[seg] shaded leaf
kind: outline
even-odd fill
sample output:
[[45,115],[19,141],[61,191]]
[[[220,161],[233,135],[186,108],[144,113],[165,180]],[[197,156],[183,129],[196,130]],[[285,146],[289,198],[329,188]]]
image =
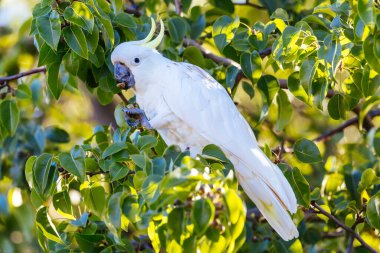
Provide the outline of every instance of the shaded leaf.
[[319,150],[315,143],[311,141],[304,138],[297,140],[297,141],[294,146],[294,152],[296,156],[301,162],[308,163],[317,163],[322,161],[322,158]]
[[36,24],[39,34],[44,41],[53,49],[56,51],[57,49],[61,33],[61,24],[60,20],[59,15],[54,9],[49,16],[41,16],[36,19]]
[[306,208],[308,208],[310,204],[310,198],[311,200],[310,193],[310,189],[309,184],[304,177],[298,168],[294,168],[289,170],[286,170],[284,174],[285,176],[289,182],[296,196],[297,200],[298,203],[302,205]]
[[60,154],[59,156],[59,160],[62,167],[67,171],[73,175],[77,176],[82,183],[86,180],[85,159],[85,153],[81,146],[76,145],[70,152],[65,152]]
[[82,29],[77,26],[73,25],[66,27],[62,30],[62,32],[65,40],[71,49],[77,54],[83,58],[88,59],[88,49],[87,45],[86,38],[82,30]]

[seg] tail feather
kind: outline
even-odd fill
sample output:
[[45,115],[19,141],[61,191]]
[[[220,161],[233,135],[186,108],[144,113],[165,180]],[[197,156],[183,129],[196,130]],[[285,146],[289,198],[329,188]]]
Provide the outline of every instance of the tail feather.
[[[292,203],[287,205],[286,205],[282,199],[260,178],[252,174],[252,176],[248,178],[243,176],[239,174],[239,171],[244,170],[246,171],[250,169],[242,165],[240,164],[238,168],[236,168],[236,174],[239,182],[242,187],[251,200],[252,200],[265,218],[275,231],[280,235],[283,240],[290,240],[299,236],[298,231],[287,210],[288,208],[292,212],[296,212],[296,205],[297,204],[293,205],[294,200],[291,197],[286,201]],[[281,181],[285,180],[284,186],[287,187],[287,182],[283,174],[279,175]],[[280,174],[282,172],[277,168]]]

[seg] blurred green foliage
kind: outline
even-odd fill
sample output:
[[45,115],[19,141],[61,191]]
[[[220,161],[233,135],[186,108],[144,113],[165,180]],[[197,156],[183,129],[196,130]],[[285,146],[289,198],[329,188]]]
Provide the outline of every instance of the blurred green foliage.
[[[369,246],[380,252],[380,180],[379,176],[380,138],[379,117],[380,91],[380,18],[379,3],[375,1],[286,1],[276,0],[253,2],[223,0],[219,1],[156,1],[88,0],[74,1],[42,0],[36,2],[31,17],[19,29],[18,33],[10,27],[0,27],[0,72],[2,76],[15,74],[39,66],[46,66],[47,73],[0,81],[0,252],[70,251],[99,252],[300,252],[368,252]],[[110,55],[114,47],[121,42],[145,38],[150,29],[150,16],[163,19],[167,32],[158,50],[172,60],[190,62],[208,71],[227,89],[253,128],[264,151],[272,160],[279,163],[296,194],[299,208],[293,219],[298,227],[300,238],[285,243],[276,235],[239,188],[230,162],[217,146],[208,145],[196,159],[172,146],[168,147],[154,130],[129,129],[120,106],[103,113],[98,106],[121,102],[113,97],[120,92],[114,79]],[[114,114],[116,125],[95,125],[96,118],[101,114]],[[352,232],[338,226],[329,214],[354,231],[367,245],[354,238]],[[128,92],[124,94],[133,103],[133,94]]]

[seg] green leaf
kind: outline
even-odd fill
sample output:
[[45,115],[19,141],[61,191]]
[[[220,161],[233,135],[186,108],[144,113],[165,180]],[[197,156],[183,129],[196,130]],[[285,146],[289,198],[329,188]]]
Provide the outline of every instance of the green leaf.
[[30,156],[26,162],[25,167],[25,176],[26,180],[28,183],[30,189],[34,188],[33,187],[33,169],[35,162],[37,158],[36,156]]
[[335,94],[330,100],[328,104],[328,110],[330,117],[336,120],[343,119],[347,118],[346,117],[346,105],[343,96],[339,94]]
[[32,92],[29,86],[30,85],[23,84],[19,84],[21,85],[18,85],[16,93],[16,97],[20,99],[31,99],[32,97]]
[[56,51],[58,46],[59,41],[61,34],[61,24],[59,14],[54,9],[49,16],[41,16],[36,19],[36,24],[38,32],[41,37],[50,47]]
[[230,14],[234,13],[235,8],[234,7],[234,3],[230,0],[214,0],[216,1],[211,1],[211,5],[212,4],[216,7],[224,12],[230,13]]
[[379,183],[380,183],[380,178],[377,177],[374,169],[366,169],[362,174],[361,179],[358,186],[358,192],[360,193],[369,188],[373,185]]
[[75,239],[79,246],[82,252],[95,253],[99,252],[99,248],[103,248],[103,242],[105,238],[106,237],[102,234],[83,234],[75,233],[74,235]]
[[125,118],[125,114],[122,110],[123,107],[120,104],[116,106],[114,113],[114,117],[117,125],[122,128],[128,128],[128,124],[126,122]]
[[375,20],[376,14],[375,12],[373,0],[358,0],[357,6],[360,19],[368,26],[372,29],[374,28],[375,24]]
[[183,59],[187,61],[192,64],[199,66],[199,67],[204,68],[205,64],[205,60],[202,53],[198,48],[194,46],[191,46],[186,48],[183,54]]
[[184,208],[175,208],[169,213],[168,218],[168,229],[172,237],[175,239],[178,244],[181,244],[181,237],[183,233],[185,230],[185,217]]
[[263,104],[262,111],[260,116],[259,123],[264,119],[268,112],[269,108],[275,96],[280,88],[280,86],[277,79],[273,76],[269,75],[264,75],[262,76],[261,76],[258,82],[258,87],[261,92],[263,96]]
[[112,0],[110,1],[115,15],[123,11],[123,0]]
[[72,5],[66,8],[63,15],[65,19],[71,23],[76,25],[92,33],[94,26],[94,17],[89,8],[83,3],[78,1],[74,1]]
[[255,93],[253,86],[249,82],[243,81],[242,83],[242,87],[244,91],[250,98],[251,100],[254,97]]
[[68,133],[63,129],[60,128],[56,126],[50,126],[46,128],[45,129],[45,134],[47,139],[52,142],[59,143],[66,143],[70,142],[70,137]]
[[341,174],[337,173],[333,173],[331,174],[325,175],[324,182],[326,182],[325,185],[324,190],[327,195],[332,195],[338,192],[339,189],[344,182],[344,176]]
[[59,56],[58,55],[47,43],[44,43],[40,48],[39,55],[38,66],[48,65],[53,63],[56,62]]
[[299,160],[304,163],[317,163],[322,161],[322,158],[319,150],[315,143],[311,141],[304,138],[298,140],[297,141],[294,146],[294,152],[298,160]]
[[287,179],[289,182],[296,196],[297,200],[298,203],[302,205],[306,208],[308,208],[310,204],[310,189],[309,184],[304,177],[298,168],[294,168],[289,170],[286,170],[284,174]]
[[162,180],[162,176],[156,175],[155,176],[154,174],[147,177],[142,185],[142,189],[141,193],[145,201],[150,204],[157,200],[159,196],[159,182]]
[[99,217],[102,217],[102,215],[104,211],[106,203],[106,193],[104,187],[101,186],[97,184],[91,186],[85,185],[85,187],[81,187],[81,192],[85,203],[87,207]]
[[228,16],[223,16],[221,17],[220,17],[215,21],[213,25],[212,34],[215,44],[220,52],[223,53],[224,48],[231,42],[235,35],[235,33],[240,24],[240,21],[238,17],[234,19]]
[[213,144],[208,144],[210,145],[205,146],[202,151],[202,155],[206,157],[207,158],[212,158],[222,162],[227,162],[228,160],[228,159],[223,152],[219,147]]
[[173,42],[178,43],[180,43],[183,39],[187,32],[187,28],[188,26],[186,22],[183,18],[178,17],[168,18],[168,23],[167,23],[170,36]]
[[142,150],[152,148],[156,146],[158,142],[157,138],[153,136],[149,135],[144,135],[146,136],[142,136],[138,139],[137,146],[140,150]]
[[118,25],[122,27],[130,28],[132,29],[137,27],[137,25],[132,15],[122,12],[118,14],[117,15],[114,20],[114,22]]
[[121,209],[121,205],[126,196],[126,193],[121,192],[117,192],[117,193],[112,194],[108,202],[107,213],[109,221],[110,224],[107,224],[107,226],[112,228],[113,226],[114,233],[119,234],[122,227],[122,217],[123,215]]
[[310,105],[313,105],[310,102],[309,96],[302,85],[301,85],[299,76],[299,72],[293,72],[288,78],[288,82],[287,82],[289,90],[296,98]]
[[59,235],[55,226],[52,222],[50,217],[48,217],[47,209],[48,208],[44,206],[39,209],[36,214],[36,219],[35,223],[37,227],[43,234],[46,238],[60,244],[64,244]]
[[229,89],[232,89],[235,85],[237,76],[239,72],[239,69],[236,67],[232,65],[228,67],[226,73],[226,84]]
[[88,59],[88,49],[87,45],[86,38],[82,30],[82,29],[77,26],[73,25],[64,28],[62,32],[65,40],[71,49],[77,54],[83,58]]
[[44,200],[48,198],[55,181],[56,180],[57,170],[56,166],[52,166],[52,159],[53,159],[52,155],[46,153],[41,155],[35,160],[35,162],[33,166],[33,187],[37,192],[40,197],[40,198],[45,199]]
[[281,132],[284,128],[289,122],[292,116],[293,108],[286,92],[280,89],[277,96],[276,101],[277,99],[278,113],[276,125],[276,129]]
[[299,74],[300,81],[300,85],[306,90],[307,94],[309,94],[310,95],[312,91],[312,83],[318,64],[319,63],[315,60],[304,60],[302,63]]
[[75,220],[75,217],[73,215],[73,211],[70,199],[69,193],[66,191],[62,191],[53,195],[53,205],[57,212],[66,218],[70,219]]
[[104,159],[123,150],[127,148],[127,144],[122,142],[117,142],[110,145],[110,146],[105,149],[102,155],[102,159]]
[[243,73],[253,82],[251,83],[255,83],[258,81],[262,74],[262,60],[259,53],[257,51],[253,51],[251,54],[244,52],[241,56],[240,60]]
[[113,100],[114,94],[113,92],[104,91],[103,89],[97,88],[96,91],[97,98],[100,104],[102,105],[106,105],[110,104]]
[[362,105],[359,115],[359,129],[362,130],[363,128],[363,123],[366,116],[374,106],[378,105],[380,102],[380,97],[374,96],[366,99],[364,103]]
[[284,21],[290,21],[288,13],[286,12],[287,11],[281,8],[276,9],[272,14],[271,13],[270,19],[280,19]]
[[20,112],[17,105],[15,100],[5,100],[1,102],[0,107],[0,124],[2,128],[6,131],[6,133],[12,136],[15,134],[20,118]]
[[380,230],[380,192],[379,190],[376,194],[371,197],[368,203],[366,211],[366,216],[368,220],[370,225],[376,229]]
[[363,46],[363,48],[365,59],[373,70],[380,74],[380,58],[377,58],[375,52],[375,46],[374,37],[371,35],[369,35],[365,40]]
[[214,205],[209,198],[205,199],[201,198],[203,199],[196,200],[193,204],[192,210],[191,213],[191,218],[196,234],[200,236],[200,235],[204,234],[211,223],[213,221],[215,213],[215,209]]
[[47,66],[47,75],[48,88],[51,93],[52,95],[53,93],[54,98],[58,100],[62,91],[64,87],[62,83],[60,82],[59,75],[60,66],[61,62],[59,61],[57,61],[52,64]]
[[129,168],[127,166],[117,163],[112,163],[109,169],[110,174],[111,178],[111,182],[119,180],[127,176],[128,172],[129,172]]
[[224,201],[226,205],[228,210],[229,220],[230,220],[232,224],[236,224],[238,221],[241,215],[242,210],[244,209],[244,205],[242,199],[237,195],[236,191],[229,189],[224,195]]
[[371,89],[370,84],[371,86],[371,82],[369,81],[370,75],[370,69],[369,65],[365,65],[363,71],[362,79],[360,85],[361,90],[365,98],[366,97],[372,95]]
[[71,174],[77,176],[82,183],[86,180],[85,159],[85,152],[82,147],[81,147],[77,145],[69,152],[61,153],[59,156],[59,160],[62,167]]
[[[99,45],[99,29],[95,26],[92,33],[87,33],[86,36],[87,43],[88,49],[90,54],[95,54],[97,49],[99,48],[103,48]],[[104,60],[104,55],[103,57]],[[102,53],[104,54],[104,52]]]
[[374,135],[373,146],[374,146],[375,152],[379,158],[380,156],[380,128],[378,128],[375,133]]

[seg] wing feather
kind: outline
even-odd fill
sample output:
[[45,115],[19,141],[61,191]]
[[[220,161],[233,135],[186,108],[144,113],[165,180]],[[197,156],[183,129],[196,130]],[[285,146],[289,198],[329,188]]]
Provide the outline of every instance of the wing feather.
[[205,71],[198,67],[187,63],[176,63],[175,69],[177,70],[170,75],[176,80],[180,80],[180,85],[176,82],[172,81],[165,85],[164,98],[167,104],[176,115],[190,126],[211,143],[218,145],[226,152],[240,160],[250,171],[239,171],[241,176],[248,179],[252,176],[252,172],[266,184],[280,199],[285,205],[289,211],[296,212],[296,200],[293,192],[289,184],[277,166],[272,163],[264,154],[258,146],[256,139],[249,125],[237,109],[231,98],[223,87]]

